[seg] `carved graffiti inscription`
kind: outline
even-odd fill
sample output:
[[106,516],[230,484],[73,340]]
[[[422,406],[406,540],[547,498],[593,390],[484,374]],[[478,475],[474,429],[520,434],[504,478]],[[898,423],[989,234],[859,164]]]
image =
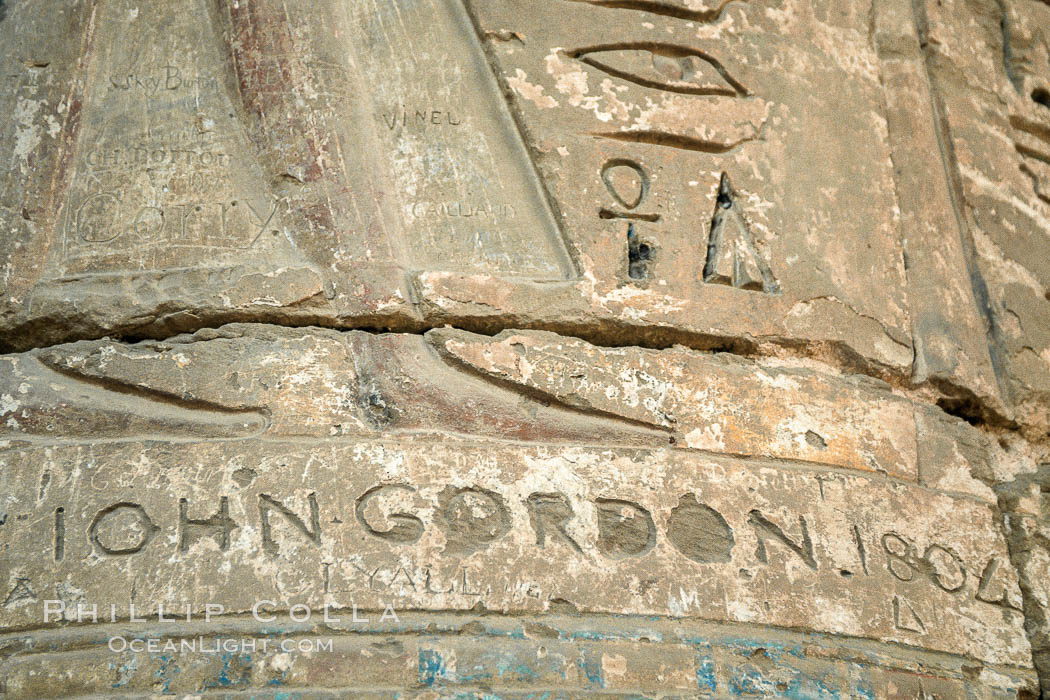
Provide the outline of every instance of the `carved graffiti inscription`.
[[[337,442],[322,446],[265,442],[251,458],[242,452],[227,453],[228,442],[196,443],[194,448],[118,444],[92,463],[90,478],[74,489],[66,471],[88,463],[85,448],[74,446],[4,456],[6,471],[16,474],[46,461],[49,476],[43,496],[40,476],[30,479],[5,513],[11,545],[0,556],[11,575],[0,583],[0,598],[19,590],[1,613],[23,617],[42,601],[67,595],[41,582],[62,580],[102,603],[125,604],[129,592],[111,582],[137,577],[139,600],[163,578],[167,592],[213,580],[230,610],[245,596],[315,605],[334,595],[362,604],[372,595],[398,599],[402,605],[443,605],[456,610],[480,603],[497,609],[570,609],[747,620],[825,629],[804,601],[822,600],[830,620],[848,620],[849,633],[905,640],[916,634],[936,649],[970,648],[956,621],[966,618],[1022,635],[1019,590],[989,508],[907,485],[819,471],[776,470],[679,454],[673,450],[523,447],[431,446],[384,440]],[[126,477],[127,463],[143,459],[161,474],[176,469],[201,474],[197,481],[182,480],[164,489],[139,489]],[[942,523],[908,517],[916,499],[931,500],[934,513],[964,513],[968,524],[957,536]],[[47,543],[49,556],[20,561],[10,553],[37,550],[22,542]],[[845,612],[854,600],[879,613],[859,618]],[[184,452],[193,456],[168,470],[165,466]],[[959,610],[961,615],[937,615],[939,609]]]
[[[260,493],[255,497],[257,523],[233,519],[229,495],[220,496],[209,517],[191,517],[191,509],[207,512],[210,508],[179,497],[177,522],[158,521],[143,505],[127,500],[97,509],[83,531],[92,548],[82,554],[122,558],[167,548],[170,541],[179,557],[192,557],[203,541],[226,553],[236,532],[248,524],[257,535],[256,547],[269,558],[285,558],[281,553],[292,544],[320,549],[336,530],[357,526],[364,535],[383,541],[392,551],[418,543],[433,526],[441,532],[446,543],[442,552],[429,554],[450,560],[487,549],[502,539],[518,537],[512,525],[514,511],[524,508],[533,532],[526,536],[537,548],[558,550],[582,557],[601,556],[611,561],[649,557],[659,542],[667,541],[682,558],[702,566],[732,562],[739,536],[720,511],[686,492],[668,512],[658,512],[627,499],[597,497],[585,504],[559,492],[533,492],[520,504],[512,503],[495,491],[479,487],[443,488],[434,502],[419,501],[417,487],[407,484],[377,484],[357,496],[353,518],[344,521],[312,491],[298,504],[274,494]],[[911,538],[896,532],[865,534],[853,525],[859,547],[878,545],[885,570],[901,583],[925,583],[949,594],[964,594],[980,602],[1012,610],[1020,609],[1000,576],[1000,558],[965,563],[949,544],[932,542],[920,549]],[[752,508],[745,516],[750,538],[755,544],[750,566],[781,567],[794,560],[814,572],[837,565],[817,553],[816,543],[825,535],[803,514],[793,523]],[[433,568],[375,567],[366,571],[349,558],[338,570],[349,568],[363,576],[370,590],[392,589],[400,580],[412,590],[439,593],[468,590],[467,569],[460,569],[438,582]],[[893,616],[898,629],[924,634],[928,629],[910,601],[894,595]],[[68,507],[59,507],[49,535],[56,564],[66,558],[70,532],[65,517]],[[331,591],[335,561],[324,562],[324,588]],[[178,536],[168,541],[158,535],[173,528]],[[593,526],[584,525],[583,515],[589,511],[594,514]],[[865,576],[872,575],[863,556],[860,566]],[[848,580],[853,573],[839,567],[842,578]],[[28,586],[28,580],[17,585],[20,591]]]

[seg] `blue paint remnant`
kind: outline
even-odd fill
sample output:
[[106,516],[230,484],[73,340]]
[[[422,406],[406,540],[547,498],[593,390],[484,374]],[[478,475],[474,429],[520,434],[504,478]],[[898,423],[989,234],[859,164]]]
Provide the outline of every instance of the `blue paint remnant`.
[[[482,631],[472,636],[483,637],[505,637],[515,639],[525,639],[527,638],[523,628],[517,627],[506,629],[498,627],[493,627],[483,626]],[[455,629],[451,629],[446,632],[455,633]]]
[[155,657],[161,662],[153,676],[160,681],[162,685],[161,690],[162,694],[171,694],[170,686],[173,680],[173,676],[181,672],[181,668],[169,654],[162,654]]
[[288,673],[288,669],[281,672],[279,677],[272,678],[267,681],[267,685],[273,687],[279,686],[283,685],[286,679]]
[[866,700],[876,700],[876,696],[874,688],[869,683],[863,682],[858,682],[856,686],[853,688],[852,695],[855,698]]
[[258,630],[257,634],[267,636],[272,639],[276,637],[283,637],[296,633],[296,630],[294,630],[279,626],[270,627],[265,625]]
[[717,688],[716,668],[711,644],[705,641],[695,640],[692,644],[696,652],[695,660],[697,691],[706,692],[715,692]]
[[454,679],[449,679],[459,683],[482,682],[491,680],[494,677],[492,673],[484,670],[485,667],[481,664],[476,664],[473,669],[476,673],[464,673],[463,670],[458,669]]
[[208,689],[220,687],[227,688],[237,685],[248,685],[250,682],[249,674],[241,673],[239,677],[235,678],[231,678],[231,665],[234,660],[238,661],[244,671],[251,668],[252,662],[250,654],[242,654],[238,656],[231,652],[223,652],[220,656],[222,667],[216,680],[204,683],[204,688]]
[[709,641],[705,638],[692,636],[683,634],[677,638],[681,643],[693,646],[705,646],[710,647]]
[[728,650],[747,655],[759,649],[763,649],[769,657],[776,661],[780,660],[781,655],[785,653],[801,659],[807,658],[801,645],[789,646],[781,643],[758,639],[737,638],[724,640],[723,644]]
[[541,673],[526,660],[521,660],[511,653],[492,652],[484,653],[471,668],[466,668],[463,658],[459,660],[456,671],[450,671],[445,665],[440,652],[433,650],[421,650],[419,656],[419,675],[422,683],[431,686],[439,680],[455,683],[486,683],[498,679],[510,678],[519,682],[535,682],[541,679]]
[[604,688],[605,686],[601,667],[599,662],[589,658],[586,652],[577,660],[577,664],[584,673],[589,683],[593,686]]
[[622,635],[604,633],[600,632],[584,630],[575,630],[567,637],[572,640],[576,640],[581,639],[593,641],[605,641],[622,639]]
[[646,630],[636,633],[602,632],[587,630],[560,630],[563,637],[568,640],[609,641],[632,640],[647,639],[656,642],[664,642],[664,636],[655,631],[650,630]]
[[751,669],[737,668],[728,681],[728,687],[730,694],[740,696],[748,696],[771,697],[779,696],[775,682],[767,678],[757,669]]
[[436,650],[426,649],[420,649],[418,660],[418,670],[420,682],[431,688],[438,679],[444,680],[448,680],[448,671],[444,664],[443,658],[440,652]]
[[842,696],[837,690],[830,688],[825,684],[819,680],[812,678],[797,678],[789,685],[788,689],[784,692],[783,697],[793,700],[839,700]]
[[717,688],[717,681],[715,673],[715,665],[712,657],[699,657],[696,668],[696,679],[699,692],[700,691],[716,692]]
[[[741,696],[752,696],[785,698],[789,700],[839,700],[843,697],[841,693],[815,678],[803,676],[797,668],[780,667],[775,674],[766,675],[760,670],[752,666],[736,668],[728,683],[730,694]],[[789,682],[783,681],[784,671],[795,673],[796,677]],[[846,697],[852,698],[857,696],[851,695]]]
[[499,654],[495,660],[495,665],[497,673],[501,678],[507,675],[513,675],[517,681],[536,681],[540,679],[540,674],[526,662],[522,662],[512,654]]
[[[125,687],[138,669],[138,656],[132,656],[129,660],[117,668],[119,675],[118,681],[111,685],[115,689]],[[115,668],[111,662],[110,669]]]

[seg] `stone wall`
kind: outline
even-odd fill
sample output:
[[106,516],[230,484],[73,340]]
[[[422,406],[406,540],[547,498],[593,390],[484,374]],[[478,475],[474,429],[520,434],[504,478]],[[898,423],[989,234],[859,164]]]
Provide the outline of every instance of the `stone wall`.
[[1044,0],[219,0],[8,0],[0,4],[2,186],[0,197],[0,567],[0,693],[5,697],[557,697],[1050,698],[1050,5]]

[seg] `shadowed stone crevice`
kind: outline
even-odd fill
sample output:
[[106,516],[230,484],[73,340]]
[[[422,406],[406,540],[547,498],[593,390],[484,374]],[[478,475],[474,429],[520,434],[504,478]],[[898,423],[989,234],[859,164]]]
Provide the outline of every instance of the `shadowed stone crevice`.
[[1044,88],[1035,88],[1031,94],[1031,99],[1036,103],[1046,108],[1050,109],[1050,91]]
[[[562,323],[503,326],[493,319],[467,318],[459,324],[419,322],[415,320],[363,326],[333,327],[321,319],[279,319],[272,322],[252,320],[239,314],[231,318],[218,318],[214,324],[189,323],[183,318],[171,334],[142,333],[144,325],[126,333],[89,334],[85,337],[36,347],[14,348],[0,340],[0,348],[8,353],[44,351],[72,343],[103,339],[130,345],[153,342],[192,342],[194,335],[241,325],[306,330],[314,328],[324,329],[340,334],[363,332],[375,335],[398,334],[423,336],[434,331],[461,330],[489,337],[496,337],[514,330],[552,332],[570,339],[579,339],[601,348],[635,348],[657,350],[685,347],[702,354],[726,354],[754,360],[794,357],[815,361],[846,375],[862,375],[884,382],[925,402],[933,403],[947,414],[962,418],[973,425],[1018,430],[1019,426],[996,412],[984,403],[970,390],[939,377],[931,377],[925,386],[915,386],[909,379],[875,366],[848,346],[826,343],[810,344],[791,339],[753,339],[737,337],[725,338],[697,334],[673,328],[646,326],[628,327],[610,323],[579,325]],[[194,321],[201,322],[206,320],[195,316]]]

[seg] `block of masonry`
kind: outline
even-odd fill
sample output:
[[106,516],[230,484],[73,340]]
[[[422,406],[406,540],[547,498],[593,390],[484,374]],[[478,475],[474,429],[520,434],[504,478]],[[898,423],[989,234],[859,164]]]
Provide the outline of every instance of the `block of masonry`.
[[0,697],[446,698],[1050,698],[1050,4],[1043,0],[121,0],[5,0],[0,10],[0,388]]

